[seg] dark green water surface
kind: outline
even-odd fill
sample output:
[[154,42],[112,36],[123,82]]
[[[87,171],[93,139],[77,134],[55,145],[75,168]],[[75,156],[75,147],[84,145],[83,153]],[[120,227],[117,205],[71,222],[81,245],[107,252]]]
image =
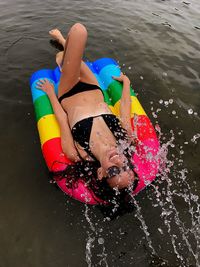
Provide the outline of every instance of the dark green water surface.
[[[0,55],[1,60],[0,71],[1,88],[0,93],[0,140],[1,148],[0,161],[1,167],[0,208],[1,212],[0,227],[0,267],[73,267],[96,266],[123,267],[132,266],[136,267],[161,266],[175,267],[182,266],[200,266],[200,201],[198,197],[200,193],[200,163],[199,159],[200,149],[199,143],[200,127],[200,0],[183,1],[171,0],[142,0],[106,1],[95,0],[71,1],[67,0],[53,1],[0,0],[0,40],[1,44]],[[41,153],[28,79],[34,71],[43,68],[56,68],[54,56],[58,49],[50,45],[48,31],[56,26],[65,34],[74,22],[84,23],[88,29],[89,36],[85,56],[92,61],[102,57],[111,57],[116,59],[130,78],[140,101],[154,124],[159,124],[162,133],[161,142],[163,147],[168,147],[168,173],[163,174],[155,183],[136,197],[137,209],[109,221],[98,208],[87,207],[65,195],[53,185],[49,183],[48,173]]]

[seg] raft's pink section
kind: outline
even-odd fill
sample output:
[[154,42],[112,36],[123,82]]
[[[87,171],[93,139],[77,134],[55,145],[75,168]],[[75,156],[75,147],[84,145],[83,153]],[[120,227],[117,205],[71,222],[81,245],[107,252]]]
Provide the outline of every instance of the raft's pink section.
[[138,175],[139,179],[138,185],[136,189],[135,189],[133,193],[134,195],[136,194],[143,189],[155,179],[158,172],[159,164],[158,152],[159,150],[159,144],[158,140],[154,139],[147,139],[139,142],[142,142],[136,147],[136,151],[134,155],[133,156],[133,161],[135,166],[135,170]]
[[99,199],[99,201],[97,202],[93,195],[87,188],[81,180],[79,180],[77,187],[73,189],[73,190],[66,187],[66,179],[61,179],[63,180],[57,181],[57,185],[61,188],[61,190],[70,196],[82,202],[93,205],[100,203],[103,203],[103,201]]
[[136,189],[135,189],[133,193],[134,195],[143,189],[155,179],[158,172],[159,164],[159,159],[158,155],[159,149],[159,142],[152,124],[149,119],[146,115],[139,115],[136,119],[132,119],[132,126],[133,130],[136,134],[137,138],[136,150],[133,156],[133,162],[135,166],[135,170],[138,175],[139,179],[138,185]]
[[[72,163],[64,154],[62,151],[61,144],[61,139],[59,138],[53,138],[44,143],[42,150],[46,163],[50,171],[60,171],[66,168],[67,165]],[[98,203],[94,198],[93,195],[84,184],[85,183],[80,180],[80,178],[77,184],[77,187],[73,189],[73,190],[67,187],[66,186],[66,180],[64,177],[63,179],[56,181],[57,185],[60,187],[63,192],[76,199],[80,201],[85,203],[92,204],[103,203],[103,201],[99,200],[98,199]]]

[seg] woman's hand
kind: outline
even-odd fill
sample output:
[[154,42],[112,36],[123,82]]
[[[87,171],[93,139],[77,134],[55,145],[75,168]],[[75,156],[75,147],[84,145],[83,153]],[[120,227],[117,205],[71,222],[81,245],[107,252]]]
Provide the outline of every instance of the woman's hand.
[[55,92],[54,90],[54,86],[49,80],[45,79],[43,79],[39,80],[36,84],[37,85],[36,88],[43,91],[44,92],[49,96],[50,95]]
[[130,81],[128,77],[122,73],[121,73],[119,77],[115,76],[112,76],[113,79],[119,81],[119,82],[123,82],[124,83],[125,82],[130,83]]

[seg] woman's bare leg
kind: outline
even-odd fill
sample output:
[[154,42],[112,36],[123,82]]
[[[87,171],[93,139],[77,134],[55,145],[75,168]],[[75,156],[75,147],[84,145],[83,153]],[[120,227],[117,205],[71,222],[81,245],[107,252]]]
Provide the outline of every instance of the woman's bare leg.
[[[60,44],[63,46],[63,50],[64,50],[66,45],[67,45],[67,41],[68,39],[69,38],[65,39],[62,33],[56,28],[49,31],[49,33],[53,39],[54,39]],[[61,51],[56,54],[56,62],[60,69],[61,72],[62,70],[62,66],[64,54],[64,51]]]
[[[92,72],[86,64],[82,60],[82,58],[87,38],[87,31],[83,25],[79,23],[74,24],[68,33],[66,41],[62,34],[58,29],[50,30],[49,34],[61,44],[64,48],[64,52],[57,53],[56,57],[56,61],[60,68],[63,62],[62,71],[63,72],[65,66],[65,72],[66,73],[62,73],[61,79],[62,85],[60,82],[59,92],[59,96],[68,91],[80,80],[84,82],[96,84],[98,85],[98,81]],[[64,64],[63,60],[65,61],[65,65]],[[76,53],[79,52],[79,55]],[[72,70],[73,67],[74,73]]]
[[60,52],[59,51],[56,55],[56,62],[61,72],[62,72],[62,67],[63,59],[64,51]]
[[81,24],[79,23],[75,23],[71,28],[68,35],[68,40],[67,45],[65,45],[64,55],[63,59],[62,72],[60,80],[60,82],[58,90],[58,96],[59,96],[70,90],[80,79],[80,70],[82,58],[84,51],[87,39],[87,31],[85,27]]

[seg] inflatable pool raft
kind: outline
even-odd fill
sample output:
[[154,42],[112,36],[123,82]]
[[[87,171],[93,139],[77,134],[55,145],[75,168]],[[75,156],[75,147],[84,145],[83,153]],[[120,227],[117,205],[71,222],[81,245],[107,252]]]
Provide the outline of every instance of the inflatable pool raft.
[[[61,74],[58,67],[53,70],[45,69],[35,72],[30,79],[30,83],[35,111],[38,130],[41,144],[42,152],[46,162],[47,166],[50,171],[58,171],[63,170],[70,161],[62,152],[59,126],[57,122],[50,102],[47,95],[43,91],[36,89],[36,84],[39,79],[47,78],[54,83],[56,92],[57,93],[58,86]],[[137,138],[136,150],[133,156],[133,160],[139,179],[138,185],[132,193],[134,195],[143,189],[155,179],[159,166],[159,160],[158,156],[159,148],[159,143],[154,129],[149,119],[137,98],[132,88],[130,89],[132,102],[131,113],[131,120],[133,133]],[[120,76],[120,68],[114,59],[107,58],[103,58],[93,62],[86,62],[96,77],[103,92],[105,101],[115,115],[119,116],[120,101],[122,90],[122,83],[112,79],[112,76]],[[90,191],[80,177],[77,188],[71,189],[67,188],[65,182],[65,178],[62,179],[55,182],[68,195],[82,202],[90,204],[100,204]]]

